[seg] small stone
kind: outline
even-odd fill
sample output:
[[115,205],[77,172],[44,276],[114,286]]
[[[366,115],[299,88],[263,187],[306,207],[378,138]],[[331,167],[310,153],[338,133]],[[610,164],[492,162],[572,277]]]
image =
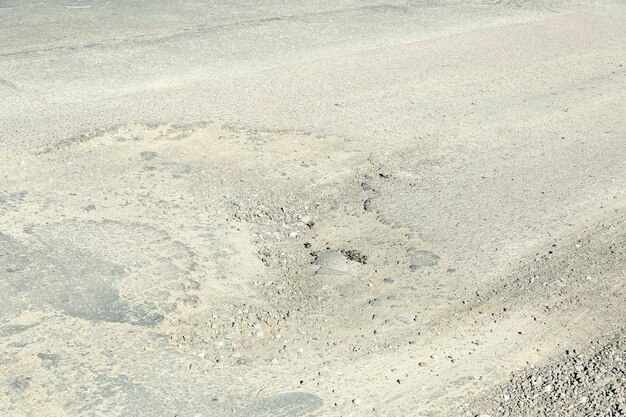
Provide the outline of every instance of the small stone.
[[428,367],[428,364],[425,362],[419,362],[419,364],[417,364],[421,367]]
[[322,276],[338,276],[347,275],[350,270],[350,262],[346,257],[346,256],[339,251],[329,250],[315,255],[315,260],[311,263],[318,266],[318,269],[315,273],[315,275]]
[[418,250],[414,248],[410,248],[407,252],[408,252],[411,258],[409,268],[413,272],[414,272],[422,268],[431,267],[437,265],[440,259],[438,255],[426,250]]
[[148,161],[153,159],[159,155],[155,152],[151,151],[145,151],[140,153],[141,158]]
[[314,223],[310,216],[304,216],[300,218],[300,222],[309,227],[310,228],[314,227]]
[[398,314],[397,316],[396,314],[396,319],[401,322],[407,324],[411,323],[415,321],[416,317],[415,315],[405,314]]
[[353,404],[358,405],[361,403],[361,400],[356,398],[352,400],[352,402]]
[[278,358],[274,357],[275,358],[272,358],[270,362],[273,364],[278,364],[279,362]]

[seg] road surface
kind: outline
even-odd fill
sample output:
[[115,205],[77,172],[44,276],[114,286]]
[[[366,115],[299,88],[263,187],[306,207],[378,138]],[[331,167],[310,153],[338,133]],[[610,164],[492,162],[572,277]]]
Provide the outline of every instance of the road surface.
[[[433,0],[421,1],[146,1],[0,1],[0,415],[15,416],[420,416],[528,413],[529,409],[500,397],[515,371],[571,361],[572,351],[591,356],[612,343],[623,343],[626,254],[626,2]],[[596,380],[595,391],[614,383],[616,400],[583,401],[572,390],[536,414],[583,415],[587,410],[620,412],[625,392],[623,380]]]

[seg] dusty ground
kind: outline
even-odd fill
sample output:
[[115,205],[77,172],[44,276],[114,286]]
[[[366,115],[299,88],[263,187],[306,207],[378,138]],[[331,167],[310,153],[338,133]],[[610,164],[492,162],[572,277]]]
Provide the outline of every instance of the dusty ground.
[[555,1],[362,1],[157,3],[143,1],[107,2],[66,0],[53,3],[0,2],[0,397],[0,416],[329,416],[624,415],[624,325],[626,321],[626,2]]

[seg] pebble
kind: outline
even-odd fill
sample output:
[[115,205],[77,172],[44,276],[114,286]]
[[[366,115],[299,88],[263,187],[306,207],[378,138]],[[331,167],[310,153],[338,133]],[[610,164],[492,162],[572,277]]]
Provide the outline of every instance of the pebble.
[[409,324],[415,321],[416,317],[415,315],[405,314],[398,314],[396,317],[397,320],[403,323]]
[[151,151],[144,151],[140,153],[141,158],[144,160],[148,161],[153,159],[157,157],[159,155],[155,152]]
[[336,276],[347,275],[350,270],[350,261],[339,251],[330,250],[317,254],[312,264],[319,267],[315,274],[323,276],[325,275]]
[[358,405],[361,403],[361,400],[356,398],[352,400],[352,402],[353,404]]
[[431,267],[437,265],[440,259],[440,257],[432,252],[425,250],[418,250],[415,248],[411,248],[407,251],[411,258],[410,262],[409,269],[414,272],[422,268]]

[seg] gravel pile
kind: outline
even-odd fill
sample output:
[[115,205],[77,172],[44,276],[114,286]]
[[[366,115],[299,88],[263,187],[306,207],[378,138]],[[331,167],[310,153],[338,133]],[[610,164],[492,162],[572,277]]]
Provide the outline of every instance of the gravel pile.
[[473,415],[506,416],[626,416],[626,336],[623,334],[600,349],[586,354],[579,354],[575,351],[567,351],[565,357],[543,367],[529,368],[513,374],[510,381],[493,392],[487,397],[471,405],[468,409],[474,411]]

